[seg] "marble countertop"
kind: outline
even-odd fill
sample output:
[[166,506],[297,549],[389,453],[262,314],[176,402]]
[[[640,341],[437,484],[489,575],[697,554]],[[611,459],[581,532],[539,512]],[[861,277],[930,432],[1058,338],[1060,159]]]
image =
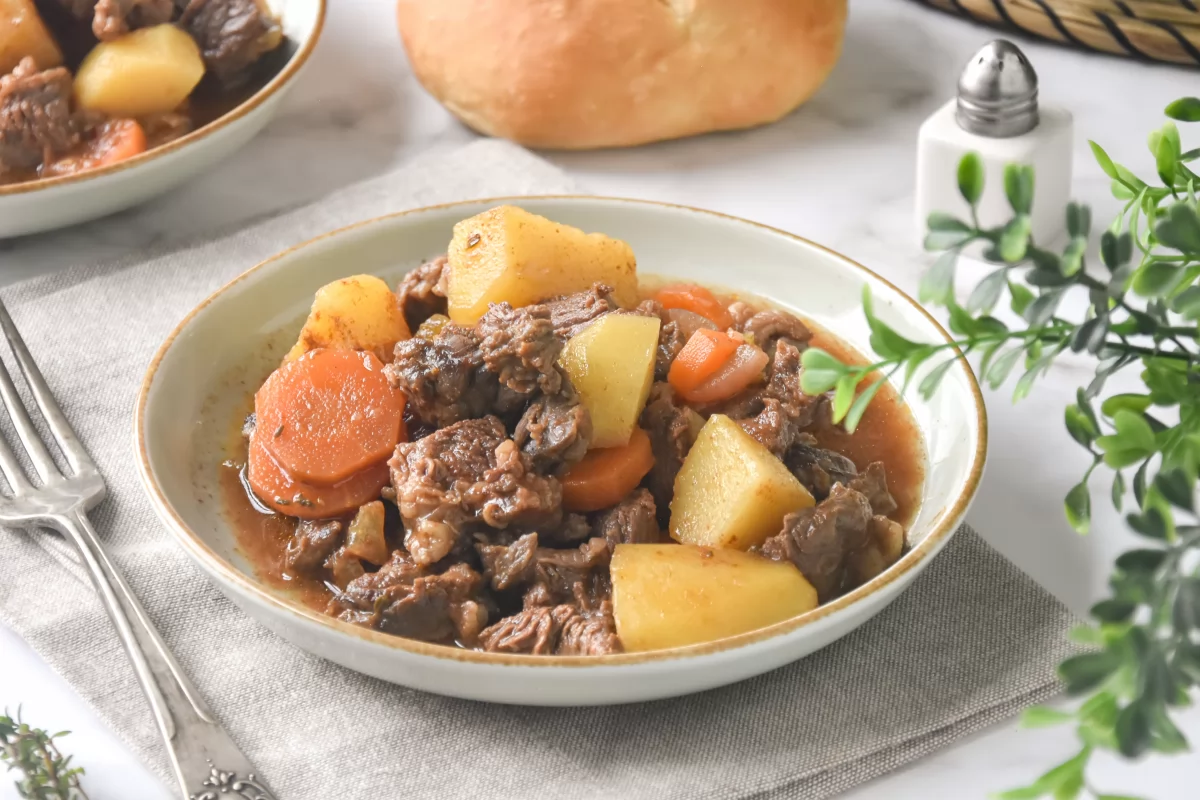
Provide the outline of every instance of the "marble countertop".
[[[784,228],[844,252],[912,291],[926,260],[912,243],[915,136],[921,121],[952,95],[958,69],[993,33],[905,0],[854,0],[844,57],[822,92],[798,112],[771,127],[617,151],[543,154],[593,192],[702,206]],[[0,282],[10,282],[75,264],[130,253],[162,240],[185,238],[302,202],[411,158],[431,146],[470,141],[473,136],[421,90],[411,76],[394,30],[390,2],[334,2],[323,40],[280,117],[236,157],[192,184],[131,212],[75,229],[0,244]],[[1092,535],[1079,538],[1062,519],[1062,498],[1086,467],[1085,457],[1063,430],[1062,409],[1089,375],[1085,361],[1061,360],[1033,396],[1014,408],[1005,392],[988,396],[992,443],[987,474],[968,520],[990,543],[1079,613],[1104,594],[1112,559],[1133,541],[1114,511],[1097,501]],[[1040,74],[1042,102],[1067,106],[1076,117],[1075,197],[1094,206],[1096,220],[1107,220],[1115,209],[1104,176],[1091,160],[1084,136],[1096,139],[1117,159],[1151,175],[1154,167],[1143,142],[1169,100],[1197,91],[1196,72],[1090,55],[1020,39]],[[27,718],[49,727],[75,730],[68,748],[88,770],[87,787],[93,800],[171,797],[96,720],[82,702],[10,631],[0,626],[0,707],[24,704]],[[974,737],[850,793],[849,798],[977,798],[1030,781],[1038,772],[1074,752],[1075,741],[1068,730],[1018,731],[1014,721]],[[1130,764],[1100,757],[1092,778],[1103,792],[1169,800],[1194,797],[1200,754]],[[1200,745],[1200,708],[1182,715],[1184,730]],[[16,798],[12,786],[0,785],[0,799]]]

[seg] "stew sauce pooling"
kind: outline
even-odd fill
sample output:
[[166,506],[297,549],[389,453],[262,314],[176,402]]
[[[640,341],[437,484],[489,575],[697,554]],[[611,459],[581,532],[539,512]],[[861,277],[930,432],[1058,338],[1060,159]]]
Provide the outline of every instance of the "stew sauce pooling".
[[[896,560],[905,546],[904,531],[920,505],[924,456],[918,429],[898,394],[886,384],[851,435],[829,421],[829,399],[799,393],[799,354],[814,345],[849,360],[859,357],[834,335],[759,301],[716,296],[696,285],[645,291],[638,307],[622,309],[604,285],[521,308],[495,304],[473,327],[447,320],[445,257],[419,267],[396,291],[413,338],[401,340],[384,372],[407,399],[403,436],[378,499],[322,520],[309,495],[302,510],[287,496],[262,497],[264,482],[245,467],[246,442],[231,445],[235,456],[221,474],[222,497],[238,534],[241,549],[265,581],[342,620],[402,636],[496,652],[591,655],[657,647],[638,617],[652,597],[644,564],[682,547],[733,547],[739,569],[790,569],[783,577],[803,585],[783,618],[829,600],[870,579]],[[589,442],[612,425],[629,393],[608,397],[599,415],[589,379],[569,370],[572,353],[591,343],[592,375],[605,369],[597,339],[626,328],[631,344],[647,324],[657,331],[648,364],[654,379],[627,444],[596,450]],[[769,474],[769,460],[784,477],[762,477],[765,505],[792,502],[766,532],[736,493],[709,507],[685,497],[688,481],[716,480],[719,495],[727,473]],[[717,472],[692,463],[715,437],[727,437],[755,467]],[[678,588],[705,603],[747,603],[749,589],[719,583],[715,564],[708,582]],[[298,361],[315,358],[332,343],[305,327]],[[268,443],[285,425],[264,431],[250,417],[246,432]],[[690,637],[693,642],[738,632],[722,628]],[[674,541],[684,544],[644,551],[637,547]],[[803,500],[787,498],[796,478]]]

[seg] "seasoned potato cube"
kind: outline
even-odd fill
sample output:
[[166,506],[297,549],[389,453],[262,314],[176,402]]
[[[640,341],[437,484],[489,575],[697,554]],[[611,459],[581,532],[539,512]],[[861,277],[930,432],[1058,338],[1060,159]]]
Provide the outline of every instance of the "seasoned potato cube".
[[513,206],[500,206],[455,224],[448,254],[449,270],[447,293],[450,318],[459,324],[474,324],[486,311],[489,303],[506,301],[517,307],[555,296],[585,290],[598,281],[612,286],[619,303],[629,306],[636,304],[638,296],[635,256],[625,242],[560,224]]
[[164,24],[133,31],[117,39],[96,45],[84,59],[75,77],[75,96],[79,106],[117,117],[137,117],[159,112],[169,112],[180,106],[203,77],[204,65],[199,48],[191,36],[173,25]]
[[371,275],[358,275],[335,281],[318,290],[309,316],[295,345],[285,360],[291,361],[312,350],[323,348],[359,350],[371,352],[385,362],[391,362],[396,342],[411,336],[395,294],[383,280]]
[[12,71],[23,58],[32,57],[40,70],[62,65],[62,53],[40,16],[32,0],[0,0],[0,74],[6,74]]
[[762,543],[766,538],[780,532],[783,518],[788,514],[813,505],[813,497],[781,461],[727,416],[717,414],[710,417],[687,456],[676,480],[669,527],[670,536],[679,542],[743,550]]
[[593,432],[591,448],[621,447],[629,442],[652,385],[660,323],[659,318],[620,314],[607,314],[569,340],[560,356],[559,363],[570,379],[591,417]]
[[792,564],[772,561],[754,554],[698,546],[666,544],[619,544],[611,561],[614,615],[618,633],[626,651],[633,652],[696,644],[754,630],[804,613],[818,606],[817,592]]

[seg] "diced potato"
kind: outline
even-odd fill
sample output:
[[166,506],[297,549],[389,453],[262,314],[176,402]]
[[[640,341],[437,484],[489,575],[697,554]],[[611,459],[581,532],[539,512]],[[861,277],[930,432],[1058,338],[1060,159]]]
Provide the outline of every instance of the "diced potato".
[[765,539],[780,532],[783,518],[788,514],[813,505],[813,497],[781,461],[727,416],[718,414],[710,417],[687,456],[676,480],[669,527],[670,536],[678,542],[743,550],[762,543]]
[[170,23],[131,31],[117,39],[96,45],[83,60],[75,77],[75,96],[79,106],[117,117],[137,117],[174,110],[182,104],[203,77],[205,68],[199,47],[187,33]]
[[285,360],[290,361],[312,350],[326,348],[359,350],[372,352],[383,361],[391,362],[396,342],[409,338],[410,334],[395,294],[383,280],[371,275],[359,275],[342,279],[326,285],[317,291],[311,311],[296,343]]
[[607,314],[569,340],[560,355],[559,363],[570,379],[591,417],[593,434],[590,446],[596,448],[622,446],[629,442],[652,385],[660,322],[659,318],[622,314]]
[[377,565],[382,565],[389,559],[390,555],[385,536],[385,509],[382,501],[376,500],[361,506],[349,526],[345,548],[350,555]]
[[0,74],[6,74],[12,71],[23,58],[32,57],[40,70],[62,65],[62,52],[40,16],[32,0],[0,0]]
[[681,646],[710,641],[761,628],[806,612],[818,606],[817,592],[794,566],[743,552],[687,545],[661,544],[619,544],[611,561],[614,615],[618,634],[626,651],[633,652]]
[[489,303],[507,301],[517,308],[551,297],[587,289],[598,281],[613,287],[616,298],[622,305],[631,306],[638,302],[636,262],[633,252],[625,242],[557,223],[514,206],[500,206],[455,224],[448,254],[449,271],[447,291],[450,318],[460,324],[474,324],[487,310]]

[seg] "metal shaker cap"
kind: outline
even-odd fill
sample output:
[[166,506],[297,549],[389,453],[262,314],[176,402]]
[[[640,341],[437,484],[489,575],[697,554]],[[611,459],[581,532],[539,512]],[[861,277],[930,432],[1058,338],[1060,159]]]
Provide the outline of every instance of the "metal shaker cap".
[[986,44],[968,63],[959,78],[956,119],[960,127],[972,133],[993,138],[1004,138],[1018,136],[1034,129],[1038,124],[1038,80],[1036,72],[1022,51],[1010,41],[999,39]]

